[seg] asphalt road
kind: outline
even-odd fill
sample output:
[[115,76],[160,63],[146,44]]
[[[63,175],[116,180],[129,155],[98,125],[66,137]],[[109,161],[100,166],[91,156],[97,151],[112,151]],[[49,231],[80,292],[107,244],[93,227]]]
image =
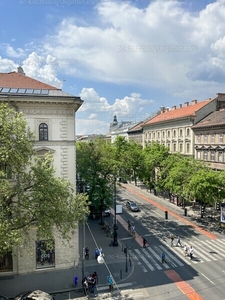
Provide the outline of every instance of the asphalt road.
[[[183,221],[182,218],[177,218],[175,214],[170,214],[168,220],[165,219],[165,210],[162,209],[146,201],[146,197],[132,193],[124,188],[118,189],[117,203],[123,205],[123,212],[121,216],[126,222],[129,218],[135,225],[138,236],[145,237],[149,245],[145,250],[140,246],[135,239],[131,237],[124,227],[119,224],[119,230],[121,242],[129,249],[129,256],[131,256],[134,267],[134,271],[132,275],[132,281],[136,283],[136,286],[141,287],[148,293],[147,299],[153,299],[157,300],[166,299],[211,299],[220,300],[225,299],[225,236],[218,233],[215,237],[200,230],[196,227],[191,226]],[[181,247],[170,247],[169,234],[180,235],[182,244],[192,245],[194,249],[194,258],[192,262],[189,257],[184,257],[183,250]],[[134,200],[139,206],[141,210],[139,213],[128,212],[125,204],[127,200]],[[161,255],[163,251],[166,255],[167,264],[161,264]]]

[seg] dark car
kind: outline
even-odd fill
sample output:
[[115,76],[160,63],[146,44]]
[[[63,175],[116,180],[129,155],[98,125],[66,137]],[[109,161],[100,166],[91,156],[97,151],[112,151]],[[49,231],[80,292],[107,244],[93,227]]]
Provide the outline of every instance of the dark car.
[[128,209],[134,212],[139,212],[140,210],[138,206],[135,202],[131,201],[127,201],[126,205]]
[[39,300],[37,299],[44,300],[54,300],[54,297],[47,293],[39,290],[34,290],[36,291],[29,291],[23,292],[17,295],[14,299],[15,300]]

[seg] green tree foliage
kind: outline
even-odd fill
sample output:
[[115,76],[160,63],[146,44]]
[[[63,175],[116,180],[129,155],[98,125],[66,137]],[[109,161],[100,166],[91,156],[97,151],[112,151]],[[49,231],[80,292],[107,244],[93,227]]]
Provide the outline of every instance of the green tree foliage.
[[84,215],[88,214],[87,197],[84,195],[75,196],[73,188],[69,182],[56,177],[54,168],[52,167],[53,159],[51,155],[39,158],[35,156],[34,148],[34,136],[27,127],[27,123],[22,114],[16,112],[5,105],[0,105],[0,127],[1,131],[0,140],[0,164],[1,168],[0,175],[0,256],[14,247],[22,243],[24,238],[32,226],[37,229],[37,239],[52,239],[56,228],[65,239],[69,239],[71,231],[75,230],[79,221],[83,220]]

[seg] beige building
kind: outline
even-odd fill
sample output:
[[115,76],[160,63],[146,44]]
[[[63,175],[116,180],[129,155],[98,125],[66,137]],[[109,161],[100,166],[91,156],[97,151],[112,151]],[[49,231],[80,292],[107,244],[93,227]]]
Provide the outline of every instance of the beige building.
[[143,121],[141,122],[136,125],[132,127],[128,130],[128,137],[129,141],[133,140],[134,141],[137,143],[142,145],[143,135],[143,129],[142,125],[145,123]]
[[191,127],[195,135],[195,158],[202,160],[209,163],[212,168],[218,170],[225,170],[225,94],[219,93],[217,95],[217,110],[213,112],[204,118],[196,124]]
[[[59,89],[26,76],[23,72],[22,68],[18,68],[18,72],[4,73],[0,73],[0,103],[8,103],[18,111],[24,113],[30,128],[35,134],[36,138],[35,143],[35,148],[38,155],[42,155],[46,152],[50,151],[53,155],[54,159],[54,166],[56,170],[56,176],[70,181],[76,192],[76,164],[75,141],[75,114],[83,102],[80,98],[66,93]],[[16,274],[34,273],[37,269],[50,269],[54,270],[73,267],[79,263],[78,232],[73,235],[70,244],[64,244],[62,239],[56,230],[54,242],[54,249],[50,251],[46,249],[46,240],[37,241],[35,227],[30,230],[30,237],[21,248],[14,249],[12,255],[10,254],[6,257],[1,258],[0,271],[0,276],[7,273]]]
[[191,103],[187,102],[184,105],[180,104],[179,107],[173,106],[172,109],[166,108],[162,108],[160,113],[143,124],[143,147],[148,143],[157,142],[169,148],[170,153],[180,152],[182,154],[190,156],[194,156],[194,133],[192,130],[192,126],[203,118],[210,113],[216,110],[217,100],[211,98],[201,102],[194,100]]

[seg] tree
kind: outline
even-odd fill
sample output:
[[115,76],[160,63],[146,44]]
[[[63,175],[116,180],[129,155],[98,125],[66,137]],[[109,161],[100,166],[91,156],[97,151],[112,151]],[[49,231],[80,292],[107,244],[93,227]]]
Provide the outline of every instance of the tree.
[[72,185],[67,181],[55,177],[55,171],[52,166],[53,160],[52,156],[49,154],[44,157],[39,157],[35,156],[34,147],[34,137],[27,125],[26,121],[22,114],[14,111],[6,105],[0,105],[0,128],[1,132],[0,139],[0,208],[0,255],[12,250],[14,246],[19,245],[23,243],[23,238],[28,235],[31,225],[37,229],[37,239],[53,239],[55,229],[57,229],[65,239],[70,239],[70,235],[71,231],[75,230],[78,224],[88,212],[87,197],[84,195],[75,196]]

